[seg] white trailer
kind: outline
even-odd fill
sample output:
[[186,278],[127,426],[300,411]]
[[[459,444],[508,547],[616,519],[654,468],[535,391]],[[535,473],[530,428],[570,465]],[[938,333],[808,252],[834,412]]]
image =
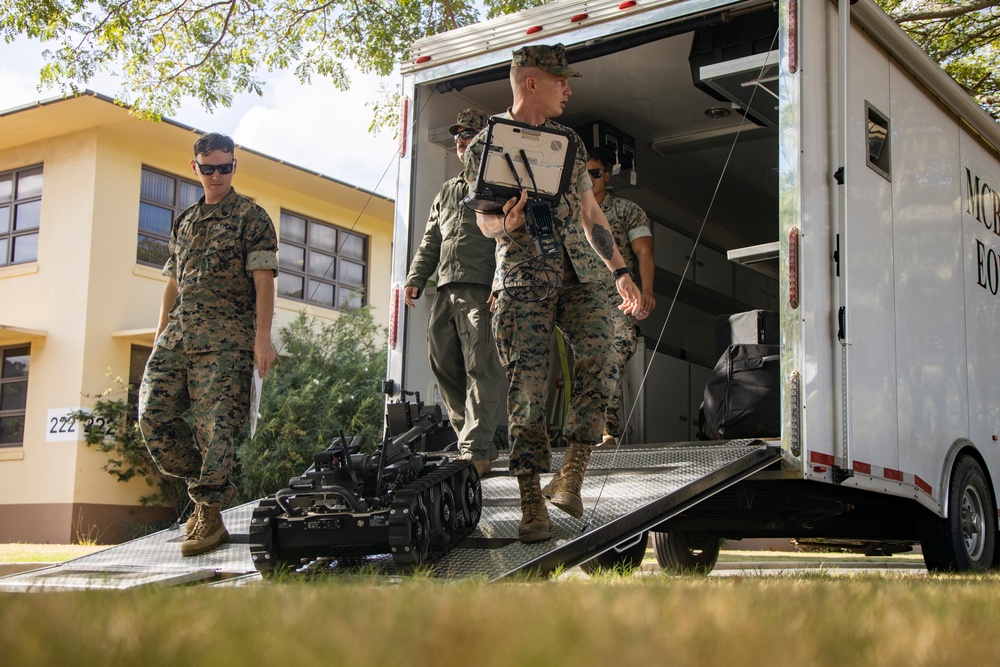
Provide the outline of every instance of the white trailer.
[[503,112],[512,101],[507,77],[511,51],[521,45],[562,42],[582,78],[570,80],[574,92],[560,122],[634,149],[634,164],[613,179],[618,194],[640,204],[655,223],[657,312],[641,324],[643,343],[630,368],[631,429],[637,443],[692,442],[702,388],[716,358],[713,343],[716,316],[759,308],[779,312],[781,393],[780,461],[657,525],[653,540],[668,562],[679,546],[692,564],[719,539],[769,536],[851,539],[903,545],[920,543],[930,570],[991,568],[997,559],[997,482],[1000,478],[1000,258],[1000,128],[870,0],[557,0],[550,4],[420,40],[403,66],[404,130],[396,215],[389,376],[409,388],[433,392],[424,335],[430,298],[403,313],[401,287],[439,185],[460,169],[446,128],[464,107]]

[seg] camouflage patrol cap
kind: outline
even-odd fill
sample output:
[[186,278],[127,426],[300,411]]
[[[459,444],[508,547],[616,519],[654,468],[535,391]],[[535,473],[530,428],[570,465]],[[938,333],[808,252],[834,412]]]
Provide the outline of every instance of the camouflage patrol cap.
[[448,130],[449,134],[454,135],[462,128],[478,131],[482,130],[488,124],[488,117],[486,113],[476,109],[469,108],[460,112],[455,123],[449,126]]
[[560,43],[553,45],[545,45],[525,46],[513,52],[511,67],[537,67],[558,76],[577,77],[582,76],[579,72],[569,67],[566,57],[564,45]]

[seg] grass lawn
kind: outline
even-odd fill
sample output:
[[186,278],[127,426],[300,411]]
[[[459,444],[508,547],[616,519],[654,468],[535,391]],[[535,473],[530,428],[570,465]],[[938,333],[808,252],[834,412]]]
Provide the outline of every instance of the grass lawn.
[[43,544],[31,544],[12,543],[8,544],[0,544],[0,563],[40,563],[61,562],[89,554],[108,547],[91,545]]
[[1000,623],[1000,576],[903,576],[882,572],[872,574],[707,578],[665,576],[573,578],[495,585],[473,580],[439,582],[417,576],[392,583],[363,576],[285,580],[241,587],[152,588],[119,592],[0,594],[0,638],[4,665],[214,665],[473,665],[477,667],[605,665],[766,665],[770,667],[826,665],[993,665],[1000,645],[995,629]]

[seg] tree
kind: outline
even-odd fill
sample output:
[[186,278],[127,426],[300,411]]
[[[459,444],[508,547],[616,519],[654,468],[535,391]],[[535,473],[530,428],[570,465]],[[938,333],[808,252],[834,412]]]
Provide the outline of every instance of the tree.
[[[481,16],[474,0],[240,0],[48,0],[1,0],[0,32],[7,43],[20,36],[55,42],[60,46],[46,54],[49,63],[41,70],[41,84],[59,87],[63,93],[75,93],[100,71],[114,72],[121,77],[122,87],[116,97],[140,115],[172,115],[184,97],[195,97],[207,110],[230,105],[236,93],[262,93],[262,73],[292,68],[301,82],[309,83],[316,74],[327,78],[341,90],[349,86],[345,63],[353,63],[362,72],[386,75],[405,57],[411,43],[419,38],[477,22]],[[484,0],[489,17],[540,4],[546,0]]]
[[1000,0],[938,0],[932,3],[925,0],[877,0],[880,4],[906,32],[994,117],[1000,118],[1000,79],[997,74],[1000,60]]
[[[41,73],[42,84],[59,88],[64,94],[78,91],[98,72],[114,72],[122,78],[117,98],[139,115],[171,115],[185,96],[198,100],[207,110],[230,105],[236,94],[249,92],[261,94],[265,72],[293,69],[300,82],[307,83],[321,75],[343,90],[350,84],[345,65],[352,62],[361,72],[386,75],[407,56],[410,44],[416,39],[545,3],[550,0],[432,0],[155,0],[46,0],[1,0],[0,33],[7,42],[21,36],[57,43]],[[1000,0],[876,0],[956,80],[994,115],[1000,116],[1000,52],[995,45],[1000,34]],[[375,108],[376,124],[392,118],[384,99]]]
[[379,385],[386,369],[386,349],[377,342],[385,339],[385,332],[379,329],[372,319],[370,307],[343,310],[337,320],[322,325],[304,313],[281,331],[281,359],[265,378],[255,438],[245,438],[237,447],[237,458],[240,469],[236,482],[243,500],[260,498],[287,486],[289,479],[301,475],[313,462],[314,455],[326,447],[342,430],[348,438],[359,435],[365,438],[369,452],[381,438],[384,422],[384,397]]

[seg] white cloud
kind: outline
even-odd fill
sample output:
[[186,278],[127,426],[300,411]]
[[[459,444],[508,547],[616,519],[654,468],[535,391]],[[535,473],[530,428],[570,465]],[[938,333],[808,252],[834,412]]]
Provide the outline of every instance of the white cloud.
[[378,78],[355,75],[349,91],[338,91],[327,81],[320,79],[304,87],[288,72],[269,77],[267,96],[245,109],[232,131],[234,140],[243,145],[303,167],[317,171],[359,187],[394,196],[397,166],[397,142],[387,131],[376,135],[369,132],[372,112],[365,104],[378,96]]
[[[194,100],[186,100],[171,119],[204,131],[215,131],[228,134],[241,145],[287,162],[387,196],[394,197],[397,169],[397,142],[387,132],[372,134],[368,130],[373,111],[364,104],[378,98],[380,81],[391,87],[399,80],[395,77],[381,78],[353,73],[351,89],[339,92],[326,79],[316,78],[311,85],[301,85],[289,71],[267,75],[263,96],[245,94],[236,98],[232,107],[207,112]],[[0,109],[6,109],[57,96],[56,91],[37,92],[38,74],[43,62],[44,44],[22,38],[0,46]],[[112,97],[117,89],[114,77],[104,74],[91,81],[86,87]]]

